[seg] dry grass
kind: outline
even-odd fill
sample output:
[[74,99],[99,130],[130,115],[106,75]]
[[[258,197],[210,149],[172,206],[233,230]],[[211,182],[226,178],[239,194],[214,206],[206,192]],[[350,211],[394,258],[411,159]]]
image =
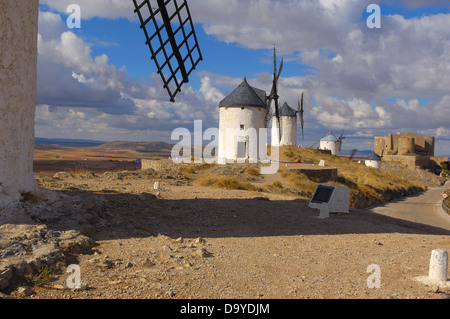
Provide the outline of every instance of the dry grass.
[[190,165],[180,167],[178,170],[180,172],[187,175],[188,174],[196,174],[200,172],[208,169],[212,167],[212,165],[211,164],[203,163],[201,164],[188,164]]
[[244,190],[255,191],[258,189],[250,183],[242,181],[233,176],[204,176],[206,177],[201,177],[197,179],[194,183],[194,185],[204,187],[213,187],[227,189]]
[[183,173],[184,174],[196,174],[196,170],[194,166],[192,165],[188,165],[190,166],[186,166],[179,168],[179,172]]
[[248,167],[245,171],[246,174],[254,176],[259,176],[260,174],[260,170],[254,167]]
[[296,171],[288,171],[284,170],[280,172],[282,177],[284,178],[287,183],[296,189],[297,189],[301,190],[305,192],[309,192],[313,193],[315,190],[317,186],[317,182],[314,181],[308,178],[307,176],[300,172]]
[[[338,168],[338,179],[335,181],[329,181],[330,184],[340,185],[349,187],[351,191],[351,204],[357,199],[383,201],[387,193],[399,195],[406,195],[410,190],[417,189],[425,190],[412,181],[392,171],[386,171],[367,167],[363,164],[356,163],[348,159],[339,157],[324,153],[319,150],[307,148],[301,148],[289,147],[284,154],[290,161],[318,164],[320,160],[325,160],[326,165],[332,166]],[[281,175],[295,187],[307,191],[314,192],[317,183],[309,179],[303,174],[296,172],[285,172]]]
[[56,274],[54,270],[50,269],[46,266],[45,267],[41,267],[41,268],[37,274],[31,278],[30,282],[35,286],[42,287],[48,284],[55,278],[55,274]]

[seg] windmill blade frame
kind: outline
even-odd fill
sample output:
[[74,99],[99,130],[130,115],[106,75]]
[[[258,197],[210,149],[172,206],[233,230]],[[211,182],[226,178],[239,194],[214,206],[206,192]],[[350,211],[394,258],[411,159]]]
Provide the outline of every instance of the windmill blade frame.
[[304,140],[304,95],[302,92],[301,103],[299,100],[298,109],[299,119],[301,126],[302,133],[302,137]]
[[199,63],[204,60],[200,49],[190,11],[186,0],[133,0],[135,8],[135,12],[139,18],[140,26],[144,33],[146,41],[145,43],[149,48],[151,53],[151,57],[163,82],[163,87],[167,90],[171,102],[175,102],[175,97],[181,90],[182,85],[189,82],[189,76],[196,68]]
[[273,118],[274,115],[277,119],[279,135],[278,138],[280,143],[282,136],[282,129],[279,108],[278,83],[278,81],[280,77],[284,62],[283,58],[280,67],[280,69],[277,69],[276,53],[276,49],[275,46],[273,50],[274,60],[274,64],[273,83],[272,87],[271,92],[268,98],[268,113],[269,111],[270,113],[271,109],[272,102],[274,102],[274,114],[267,118]]

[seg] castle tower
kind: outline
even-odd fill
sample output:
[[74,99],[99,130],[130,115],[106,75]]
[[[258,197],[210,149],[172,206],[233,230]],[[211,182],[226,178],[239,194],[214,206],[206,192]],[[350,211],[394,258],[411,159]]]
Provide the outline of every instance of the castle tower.
[[415,154],[415,138],[410,136],[401,136],[399,137],[398,148],[398,155],[411,155]]
[[34,178],[33,165],[35,127],[37,60],[38,0],[20,0],[14,1],[0,0],[0,139],[0,210],[11,203],[18,201],[23,193],[32,192],[38,188]]
[[297,112],[293,109],[285,102],[279,110],[281,127],[281,141],[279,137],[278,121],[276,117],[273,117],[272,122],[272,131],[271,135],[272,137],[272,141],[271,145],[276,146],[296,146],[297,142]]
[[246,160],[253,161],[262,160],[260,153],[266,154],[267,135],[260,137],[260,129],[265,129],[265,121],[267,108],[266,101],[266,92],[252,87],[248,83],[245,77],[243,82],[228,96],[219,103],[220,120],[219,118],[219,137],[218,164],[224,164],[228,162],[233,162]]
[[327,150],[331,151],[332,154],[338,156],[340,155],[342,141],[334,135],[332,131],[330,131],[325,137],[320,140],[320,149],[323,150]]

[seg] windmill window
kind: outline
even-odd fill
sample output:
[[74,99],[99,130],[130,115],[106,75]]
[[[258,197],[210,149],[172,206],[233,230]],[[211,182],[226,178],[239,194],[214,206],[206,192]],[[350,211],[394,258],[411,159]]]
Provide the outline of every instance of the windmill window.
[[241,110],[244,110],[244,107],[242,107]]
[[245,130],[245,125],[240,125],[240,130],[243,130],[241,131]]

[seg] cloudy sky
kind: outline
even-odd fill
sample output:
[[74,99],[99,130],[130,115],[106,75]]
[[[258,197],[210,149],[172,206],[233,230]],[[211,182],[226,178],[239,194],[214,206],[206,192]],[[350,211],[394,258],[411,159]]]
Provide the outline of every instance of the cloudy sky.
[[[437,155],[450,155],[450,5],[448,0],[423,1],[419,0],[207,0],[188,0],[204,59],[177,96],[175,103],[171,103],[153,64],[131,0],[77,0],[81,13],[81,28],[69,28],[67,8],[74,0],[41,0],[39,23],[38,98],[36,121],[36,137],[78,138],[108,141],[118,140],[141,141],[170,141],[172,130],[182,127],[192,130],[194,120],[203,120],[204,129],[218,126],[218,103],[246,77],[251,85],[269,91],[271,86],[273,68],[271,64],[273,45],[285,62],[280,84],[280,99],[295,107],[301,95],[305,92],[305,140],[299,135],[298,143],[309,147],[332,129],[337,135],[345,128],[345,149],[369,150],[373,148],[373,137],[400,132],[417,132],[421,135],[437,136]],[[367,7],[374,3],[381,7],[381,28],[369,28]]]

